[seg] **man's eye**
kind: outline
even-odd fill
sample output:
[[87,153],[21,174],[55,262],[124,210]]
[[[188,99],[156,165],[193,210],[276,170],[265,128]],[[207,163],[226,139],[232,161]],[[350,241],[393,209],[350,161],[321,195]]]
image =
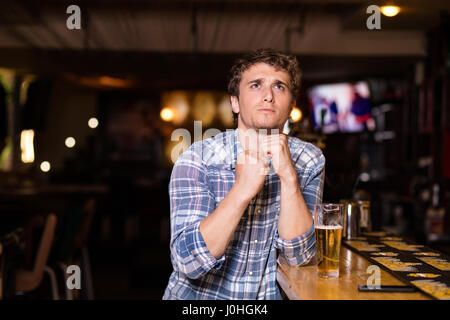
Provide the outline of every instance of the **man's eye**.
[[277,84],[275,87],[280,90],[284,90],[286,88],[281,84]]
[[261,86],[257,83],[253,83],[251,86],[251,88],[258,88]]

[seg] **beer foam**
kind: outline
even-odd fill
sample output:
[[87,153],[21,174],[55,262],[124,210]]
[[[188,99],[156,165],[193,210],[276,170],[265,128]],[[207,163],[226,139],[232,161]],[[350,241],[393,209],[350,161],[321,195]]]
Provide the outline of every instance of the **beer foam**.
[[333,230],[342,229],[342,226],[335,226],[323,225],[319,225],[314,227],[317,229],[322,229]]

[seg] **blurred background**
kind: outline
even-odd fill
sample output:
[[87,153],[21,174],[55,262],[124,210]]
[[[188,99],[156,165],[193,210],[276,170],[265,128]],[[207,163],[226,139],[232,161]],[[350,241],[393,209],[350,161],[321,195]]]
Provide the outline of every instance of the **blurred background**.
[[[271,48],[295,54],[300,62],[303,82],[297,105],[285,127],[286,133],[318,145],[327,157],[324,201],[333,202],[351,198],[371,201],[371,222],[374,230],[387,230],[450,254],[449,192],[450,166],[450,114],[449,110],[450,24],[449,1],[269,0],[236,0],[198,1],[165,0],[15,1],[3,0],[0,7],[0,298],[12,299],[161,299],[171,271],[168,184],[173,163],[181,152],[193,142],[202,139],[207,129],[227,130],[234,127],[229,99],[226,93],[228,72],[234,60],[244,53],[260,48]],[[65,272],[69,265],[80,266],[81,289],[67,291],[65,285],[71,275]],[[395,5],[400,12],[390,17],[382,13],[377,21],[367,9],[371,5]],[[173,132],[181,127],[191,132],[191,140],[181,138]],[[201,121],[201,127],[194,130],[194,121]]]

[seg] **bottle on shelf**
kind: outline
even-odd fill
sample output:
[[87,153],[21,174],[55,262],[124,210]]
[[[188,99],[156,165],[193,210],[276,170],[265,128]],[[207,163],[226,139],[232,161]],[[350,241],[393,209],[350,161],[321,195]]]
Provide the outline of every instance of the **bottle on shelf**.
[[435,241],[440,239],[444,234],[444,224],[445,208],[439,206],[439,193],[440,189],[439,184],[435,183],[432,189],[432,197],[431,206],[428,208],[426,216],[426,225],[425,223],[427,237],[428,241]]

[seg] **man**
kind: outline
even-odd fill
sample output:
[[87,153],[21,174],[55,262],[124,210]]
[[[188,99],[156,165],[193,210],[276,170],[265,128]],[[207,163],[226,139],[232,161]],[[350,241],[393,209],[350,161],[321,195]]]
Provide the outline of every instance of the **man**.
[[281,255],[290,265],[299,265],[307,263],[315,253],[315,239],[312,212],[314,203],[321,203],[325,160],[319,148],[293,137],[287,137],[281,131],[295,103],[300,83],[300,73],[296,58],[272,50],[260,49],[238,60],[231,70],[231,78],[228,86],[233,112],[237,117],[237,129],[221,133],[212,138],[195,143],[180,156],[174,165],[169,186],[171,209],[171,257],[174,270],[170,277],[163,299],[282,299],[276,281],[277,256]]

